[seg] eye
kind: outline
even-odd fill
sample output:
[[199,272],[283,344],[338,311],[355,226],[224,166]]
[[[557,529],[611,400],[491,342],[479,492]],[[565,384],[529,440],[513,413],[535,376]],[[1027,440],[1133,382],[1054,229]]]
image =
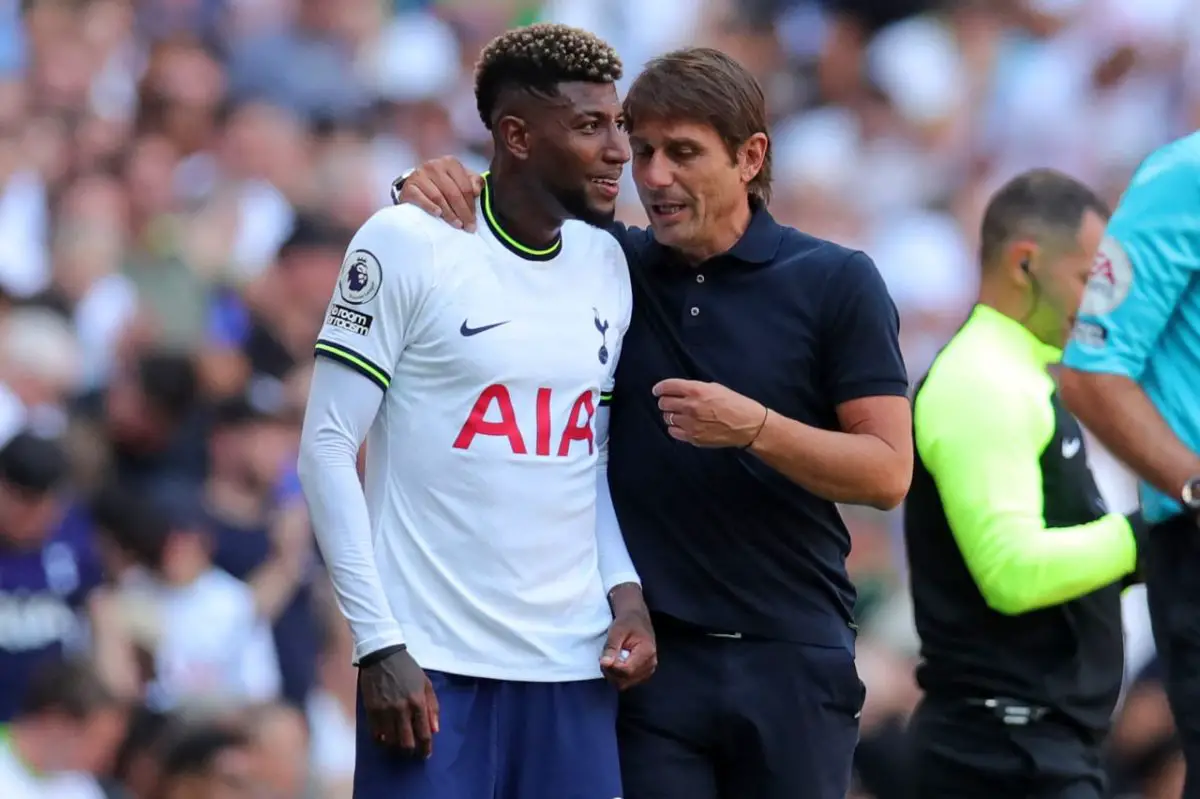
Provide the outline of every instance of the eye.
[[594,133],[599,130],[599,126],[597,122],[593,121],[590,121],[585,123],[579,128],[581,132],[588,133]]

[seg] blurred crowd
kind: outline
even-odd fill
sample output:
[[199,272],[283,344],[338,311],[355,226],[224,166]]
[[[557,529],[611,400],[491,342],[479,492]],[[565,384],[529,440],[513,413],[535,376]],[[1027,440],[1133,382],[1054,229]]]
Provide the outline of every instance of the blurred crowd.
[[[0,0],[0,725],[0,794],[8,799],[124,796],[136,799],[348,797],[353,763],[354,681],[347,631],[331,602],[293,470],[314,340],[349,237],[387,198],[392,178],[427,158],[454,153],[475,169],[487,163],[489,142],[473,106],[472,65],[483,43],[510,26],[543,20],[573,23],[602,35],[624,56],[627,82],[647,58],[676,46],[705,43],[729,51],[757,72],[772,104],[776,186],[772,210],[781,221],[871,253],[901,309],[905,353],[914,379],[965,316],[975,291],[976,230],[986,195],[1018,170],[1057,166],[1115,198],[1144,154],[1200,123],[1200,23],[1185,0],[549,0]],[[894,518],[851,509],[863,631],[859,665],[869,689],[860,762],[864,796],[888,799],[903,790],[903,720],[918,696],[910,677],[915,650]],[[1170,726],[1145,643],[1131,659],[1131,688],[1113,741],[1114,776],[1128,795],[1171,798],[1176,771]],[[1131,501],[1124,475],[1100,463],[1114,507]],[[620,216],[633,224],[645,219],[628,184]],[[1136,600],[1131,600],[1131,641],[1147,637]]]

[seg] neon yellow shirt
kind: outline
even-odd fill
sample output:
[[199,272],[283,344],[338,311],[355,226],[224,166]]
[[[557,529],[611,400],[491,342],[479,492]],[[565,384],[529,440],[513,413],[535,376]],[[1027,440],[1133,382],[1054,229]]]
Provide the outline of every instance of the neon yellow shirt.
[[[1019,323],[986,306],[978,306],[965,326],[938,357],[914,401],[914,432],[917,454],[934,481],[949,526],[972,577],[988,606],[1004,615],[1020,614],[1073,600],[1118,581],[1135,570],[1137,551],[1132,529],[1124,515],[1107,514],[1092,522],[1063,527],[1053,526],[1047,520],[1043,459],[1059,428],[1054,381],[1045,368],[1059,359],[1061,352],[1040,342]],[[1063,437],[1058,456],[1068,459],[1085,458],[1080,437]]]

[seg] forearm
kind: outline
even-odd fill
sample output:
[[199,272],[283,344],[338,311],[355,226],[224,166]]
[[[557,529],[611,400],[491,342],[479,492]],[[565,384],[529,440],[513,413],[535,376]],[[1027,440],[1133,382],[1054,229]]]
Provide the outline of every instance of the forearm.
[[[985,529],[977,531],[954,530],[969,568],[983,597],[991,608],[1007,615],[1016,615],[1074,600],[1123,579],[1136,569],[1137,547],[1133,526],[1124,515],[1110,514],[1090,523],[1068,528],[1050,528],[1017,519],[993,518]],[[976,536],[970,542],[964,536]]]
[[907,458],[877,436],[826,430],[810,426],[770,412],[761,432],[749,449],[752,453],[793,482],[822,498],[838,503],[866,505],[885,510],[893,508],[902,500],[911,479],[911,467]]
[[[356,466],[360,445],[383,394],[365,379],[338,364],[318,359],[302,436],[298,471],[316,535],[339,607],[350,627],[355,641],[355,660],[382,648],[403,643],[403,634],[392,614],[374,557],[369,514]],[[363,407],[345,407],[357,403]]]
[[132,640],[119,615],[116,598],[106,589],[98,589],[89,599],[88,612],[92,636],[92,657],[98,673],[110,689],[121,698],[134,699],[140,694],[140,675]]
[[259,616],[269,622],[273,622],[290,602],[294,596],[303,576],[304,564],[290,560],[277,553],[272,555],[250,576],[249,583],[254,595],[256,610]]
[[1070,410],[1094,433],[1109,450],[1144,480],[1170,497],[1180,497],[1185,482],[1200,474],[1200,455],[1191,451],[1175,434],[1139,385],[1130,379],[1121,375],[1085,372],[1064,367],[1059,377],[1061,393]]
[[[304,502],[298,498],[282,509],[274,524],[290,528],[281,535],[277,532],[271,537],[278,539],[266,561],[252,573],[248,582],[253,592],[257,613],[260,618],[273,622],[292,600],[303,579],[309,564],[310,547],[308,536],[309,518]],[[278,540],[286,541],[288,546],[280,546]]]
[[640,579],[629,555],[614,508],[608,482],[606,464],[601,464],[597,472],[596,532],[598,563],[604,590],[607,594],[617,586],[627,584],[640,585]]

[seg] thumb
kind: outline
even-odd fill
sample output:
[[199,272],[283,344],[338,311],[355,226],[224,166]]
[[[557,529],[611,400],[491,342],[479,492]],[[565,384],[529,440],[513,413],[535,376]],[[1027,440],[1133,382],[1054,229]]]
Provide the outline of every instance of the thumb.
[[614,626],[610,628],[606,642],[601,655],[600,662],[602,666],[611,666],[615,664],[619,657],[624,637],[624,631]]

